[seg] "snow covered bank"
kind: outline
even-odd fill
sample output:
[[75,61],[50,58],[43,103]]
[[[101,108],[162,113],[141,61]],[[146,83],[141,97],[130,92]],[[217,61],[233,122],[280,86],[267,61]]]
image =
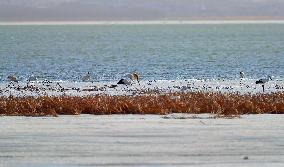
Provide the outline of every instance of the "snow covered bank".
[[[238,80],[201,80],[190,79],[186,80],[165,80],[141,81],[138,83],[134,83],[131,85],[117,85],[116,82],[78,82],[56,81],[42,81],[26,83],[27,82],[13,83],[0,83],[0,96],[14,96],[18,97],[29,96],[60,96],[64,95],[71,96],[85,96],[102,94],[111,95],[135,95],[153,93],[159,93],[186,92],[184,93],[193,92],[211,92],[230,93],[251,94],[262,93],[262,86],[255,84],[255,80],[250,79]],[[284,92],[284,80],[273,80],[265,84],[265,93]]]

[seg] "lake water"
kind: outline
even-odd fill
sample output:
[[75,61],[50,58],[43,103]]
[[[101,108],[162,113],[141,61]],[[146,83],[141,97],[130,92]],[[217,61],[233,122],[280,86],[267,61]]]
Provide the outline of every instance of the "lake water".
[[119,79],[126,73],[136,70],[140,72],[143,80],[162,79],[183,79],[188,78],[221,79],[234,79],[239,77],[239,72],[243,70],[248,78],[257,78],[273,74],[276,78],[284,78],[284,24],[253,24],[221,25],[68,25],[14,26],[0,26],[0,82],[5,82],[8,75],[15,74],[23,81],[32,74],[42,79],[56,80],[79,81],[82,75],[90,71],[94,79],[98,81],[110,81]]

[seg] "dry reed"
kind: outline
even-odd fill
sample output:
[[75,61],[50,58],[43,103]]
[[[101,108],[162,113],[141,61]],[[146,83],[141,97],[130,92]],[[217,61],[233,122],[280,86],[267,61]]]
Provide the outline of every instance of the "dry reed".
[[192,114],[209,113],[226,116],[246,114],[284,114],[284,93],[260,94],[251,95],[249,94],[244,95],[236,94],[208,93],[194,92],[196,93],[173,93],[162,95],[157,95],[125,96],[114,96],[102,95],[82,97],[72,97],[68,96],[52,97],[9,97],[0,97],[0,115],[15,116],[48,116],[67,115],[90,114],[100,115],[111,114],[158,114],[181,113],[194,113]]

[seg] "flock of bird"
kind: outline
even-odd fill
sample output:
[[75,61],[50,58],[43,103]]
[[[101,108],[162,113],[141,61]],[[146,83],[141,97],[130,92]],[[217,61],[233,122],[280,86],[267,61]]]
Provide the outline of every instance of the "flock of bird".
[[[9,75],[7,78],[9,81],[18,83],[19,81],[16,75]],[[28,78],[28,82],[35,81],[39,80],[38,79],[36,76],[32,75]]]
[[[130,85],[131,83],[136,81],[139,82],[140,76],[138,72],[133,72],[129,74],[128,74],[123,78],[120,80],[119,81],[117,84],[121,84]],[[84,82],[88,82],[92,81],[91,73],[89,72],[84,76],[82,77],[82,81]],[[7,77],[8,81],[9,81],[18,83],[19,81],[19,80],[16,75],[10,75]],[[27,82],[28,81],[29,82],[33,81],[37,81],[39,79],[36,76],[32,75],[28,78]]]
[[[261,85],[263,89],[263,93],[265,90],[265,83],[270,82],[268,81],[272,80],[272,77],[271,76],[267,76],[267,78],[263,78],[256,81],[255,83],[257,84],[261,84]],[[240,72],[240,77],[241,79],[245,78],[245,75],[243,71]]]
[[[137,71],[130,73],[126,75],[121,79],[117,82],[117,85],[112,85],[113,88],[120,84],[125,85],[130,85],[133,83],[139,83],[140,79],[140,75]],[[261,85],[263,89],[263,93],[265,90],[265,84],[271,80],[272,80],[271,76],[266,77],[268,78],[263,78],[256,81],[255,83]],[[92,80],[92,76],[90,72],[89,72],[81,78],[83,82],[91,82]],[[6,78],[9,80],[9,81],[18,83],[19,81],[16,75],[11,75]],[[38,79],[36,76],[32,75],[27,79],[28,83],[38,81]],[[245,78],[245,74],[242,70],[239,74],[241,80]]]
[[[129,85],[134,82],[139,82],[140,76],[138,72],[133,72],[129,74],[128,74],[123,78],[119,80],[117,84],[120,84]],[[92,81],[91,73],[89,72],[84,76],[82,77],[82,81],[84,82],[88,82]]]

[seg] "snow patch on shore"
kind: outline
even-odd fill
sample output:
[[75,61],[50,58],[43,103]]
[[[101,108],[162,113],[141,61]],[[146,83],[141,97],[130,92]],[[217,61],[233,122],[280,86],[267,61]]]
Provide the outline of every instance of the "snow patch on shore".
[[[84,96],[104,94],[113,96],[116,95],[136,95],[152,93],[157,93],[161,94],[165,93],[184,92],[186,93],[191,92],[209,92],[232,93],[249,94],[263,93],[261,85],[254,84],[256,80],[251,79],[235,80],[206,80],[188,79],[186,80],[160,80],[142,81],[128,85],[117,85],[116,82],[78,82],[56,81],[39,81],[27,83],[28,82],[12,83],[0,83],[0,96],[4,97],[13,96],[19,97],[32,96],[38,97],[39,96],[61,96],[65,95],[70,96]],[[284,92],[284,81],[280,80],[273,80],[265,84],[265,93]]]

